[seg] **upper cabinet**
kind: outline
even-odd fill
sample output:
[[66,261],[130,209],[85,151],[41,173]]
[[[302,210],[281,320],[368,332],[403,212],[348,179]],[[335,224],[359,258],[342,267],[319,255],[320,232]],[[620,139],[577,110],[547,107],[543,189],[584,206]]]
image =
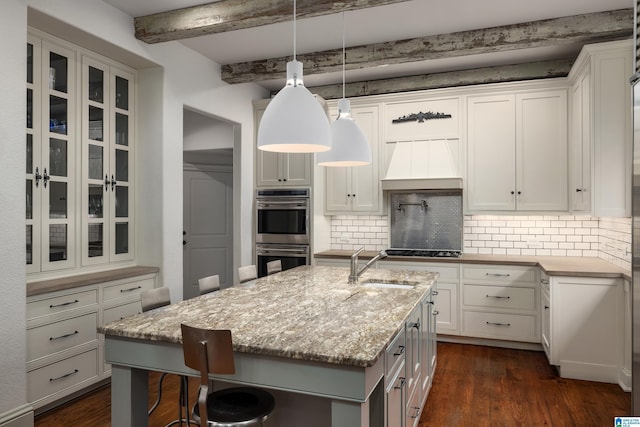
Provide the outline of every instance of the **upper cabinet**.
[[[303,187],[310,186],[312,181],[313,162],[314,154],[302,153],[277,153],[260,150],[256,148],[255,153],[255,170],[256,176],[255,183],[256,187]],[[257,135],[260,121],[265,110],[270,100],[260,100],[254,102],[254,120],[255,136],[254,140],[257,141]],[[320,100],[324,105],[324,100]]]
[[467,204],[469,212],[508,211],[568,211],[567,185],[568,181],[567,140],[567,91],[563,88],[549,90],[520,90],[484,95],[475,95],[467,97]]
[[34,31],[28,35],[26,90],[27,101],[26,126],[26,261],[28,273],[46,273],[53,270],[77,270],[89,265],[132,260],[134,256],[133,203],[134,197],[133,172],[135,74],[132,70],[40,32]]
[[631,40],[625,40],[584,46],[569,75],[569,80],[572,85],[571,106],[571,133],[572,170],[570,186],[573,210],[577,212],[592,212],[596,216],[630,216],[631,208],[631,185],[632,119],[630,79],[633,69],[633,49]]
[[28,273],[73,268],[75,264],[75,236],[76,212],[75,208],[76,168],[76,53],[66,47],[29,35],[27,47],[27,68],[26,157],[26,268]]
[[[372,163],[369,165],[353,167],[322,167],[325,174],[325,214],[382,214],[382,205],[381,201],[382,197],[379,176],[379,147],[380,109],[379,105],[359,105],[355,102],[351,106],[352,117],[365,135],[371,147],[372,155]],[[331,117],[337,117],[337,109],[333,107]]]

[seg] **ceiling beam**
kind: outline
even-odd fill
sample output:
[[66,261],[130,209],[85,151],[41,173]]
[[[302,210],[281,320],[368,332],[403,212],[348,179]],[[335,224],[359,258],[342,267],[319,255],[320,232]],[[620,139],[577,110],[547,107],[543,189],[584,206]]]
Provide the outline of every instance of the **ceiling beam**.
[[[506,51],[545,46],[557,46],[580,43],[584,44],[631,37],[633,33],[633,9],[618,10],[579,15],[483,29],[436,35],[419,38],[373,44],[347,48],[345,68],[350,70],[428,60]],[[229,83],[257,82],[284,78],[286,74],[286,63],[290,58],[283,57],[256,61],[222,65],[222,80]],[[304,63],[305,75],[342,71],[342,49],[336,49],[309,54],[298,54],[297,59]]]
[[[368,81],[347,83],[345,87],[345,98],[422,90],[482,84],[562,77],[567,76],[575,59],[563,59],[522,64],[506,65],[421,75]],[[325,99],[337,99],[342,97],[342,84],[310,87],[311,92],[319,95]]]
[[[138,17],[134,18],[135,37],[147,43],[156,43],[195,37],[289,21],[293,19],[293,2],[289,0],[261,0],[257,1],[235,0],[222,0],[217,2]],[[365,8],[374,7],[403,2],[408,0],[297,0],[296,17],[300,19],[344,12]]]

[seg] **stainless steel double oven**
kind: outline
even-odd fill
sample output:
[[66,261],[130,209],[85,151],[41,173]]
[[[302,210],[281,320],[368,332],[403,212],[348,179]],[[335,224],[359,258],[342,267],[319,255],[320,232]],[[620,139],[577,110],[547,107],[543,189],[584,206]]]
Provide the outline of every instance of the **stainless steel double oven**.
[[266,263],[277,259],[281,260],[283,270],[303,265],[309,264],[310,252],[310,227],[311,221],[310,188],[292,188],[288,189],[258,189],[256,193],[256,262],[259,277],[266,275]]

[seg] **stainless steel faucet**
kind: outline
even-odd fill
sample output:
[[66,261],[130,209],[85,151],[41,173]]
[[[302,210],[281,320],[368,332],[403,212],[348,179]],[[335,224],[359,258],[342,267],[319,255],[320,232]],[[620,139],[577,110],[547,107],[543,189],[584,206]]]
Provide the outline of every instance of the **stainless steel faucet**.
[[382,249],[376,256],[371,259],[364,265],[358,270],[358,255],[364,250],[364,246],[352,254],[351,256],[350,273],[348,283],[356,283],[360,275],[365,271],[374,263],[379,260],[387,257],[387,253]]

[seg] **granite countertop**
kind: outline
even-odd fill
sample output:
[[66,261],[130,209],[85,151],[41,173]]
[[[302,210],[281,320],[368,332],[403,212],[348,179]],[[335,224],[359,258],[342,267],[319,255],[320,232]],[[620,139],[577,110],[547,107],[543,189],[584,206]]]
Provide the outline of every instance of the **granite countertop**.
[[[507,265],[540,266],[548,275],[586,277],[623,278],[631,281],[631,272],[599,258],[592,257],[519,256],[499,255],[464,254],[461,258],[427,257],[390,256],[384,260],[393,261],[428,262],[468,264],[498,264]],[[342,250],[329,250],[314,254],[314,258],[327,258],[348,259],[354,251]],[[360,254],[359,259],[366,259],[374,257],[379,252],[365,251]]]
[[[372,366],[382,354],[388,344],[403,325],[410,313],[429,291],[431,284],[438,278],[438,273],[399,271],[376,269],[366,270],[357,284],[347,284],[349,268],[302,266],[249,282],[130,317],[99,327],[99,331],[105,335],[144,340],[181,343],[180,323],[202,328],[231,329],[235,351],[362,367]],[[363,282],[369,279],[399,282],[417,282],[416,286],[409,290],[363,287]]]

